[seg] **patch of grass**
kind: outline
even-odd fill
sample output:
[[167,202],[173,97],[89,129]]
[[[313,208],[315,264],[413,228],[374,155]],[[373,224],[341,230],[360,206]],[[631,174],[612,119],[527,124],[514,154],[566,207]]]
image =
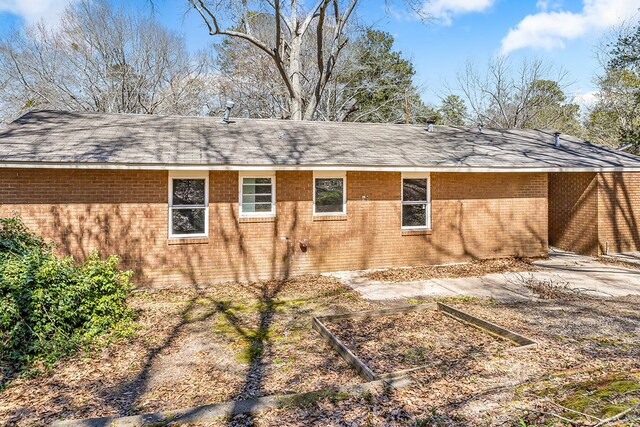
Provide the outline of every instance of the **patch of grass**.
[[444,297],[436,298],[435,301],[443,303],[459,303],[476,302],[480,300],[480,298],[476,296],[465,295],[462,295],[458,296]]
[[332,390],[319,390],[321,391],[312,392],[283,398],[279,403],[279,407],[283,408],[297,406],[308,406],[322,399],[328,399],[332,402],[337,402],[345,400],[351,397],[349,393]]
[[430,414],[423,418],[418,418],[415,423],[416,427],[443,426],[452,426],[465,425],[464,420],[462,420],[444,413],[440,413],[436,407],[429,408]]
[[591,342],[596,343],[600,346],[617,346],[623,344],[623,341],[614,337],[606,336],[589,336],[584,339],[585,342]]
[[406,349],[403,353],[404,358],[405,358],[411,363],[415,364],[419,363],[423,361],[427,358],[429,353],[428,349],[422,346],[411,348]]
[[[615,373],[584,381],[576,382],[568,382],[560,386],[552,387],[540,390],[537,394],[559,404],[566,408],[603,419],[613,416],[639,403],[640,399],[640,373]],[[569,419],[579,421],[582,415],[569,411],[559,412],[559,414]]]

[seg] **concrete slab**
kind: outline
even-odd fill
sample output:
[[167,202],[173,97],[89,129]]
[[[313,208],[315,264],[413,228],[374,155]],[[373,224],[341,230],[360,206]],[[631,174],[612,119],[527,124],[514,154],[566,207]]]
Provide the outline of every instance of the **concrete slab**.
[[449,297],[464,296],[489,297],[504,301],[518,301],[536,299],[532,292],[524,286],[524,281],[530,277],[542,281],[549,281],[598,296],[625,296],[640,293],[640,270],[599,263],[594,258],[556,250],[551,250],[549,259],[536,261],[534,265],[540,267],[540,271],[515,273],[491,274],[480,277],[470,277],[394,283],[373,281],[363,277],[366,271],[358,271],[331,273],[362,294],[365,299],[377,300],[403,299],[421,297]]

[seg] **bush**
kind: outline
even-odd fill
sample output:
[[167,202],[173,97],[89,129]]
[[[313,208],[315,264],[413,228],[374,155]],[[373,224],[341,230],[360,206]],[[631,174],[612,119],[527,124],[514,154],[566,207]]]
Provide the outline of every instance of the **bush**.
[[92,253],[85,262],[78,264],[70,257],[58,257],[52,251],[52,246],[27,229],[19,217],[0,218],[0,360],[15,367],[25,367],[35,361],[52,362],[85,345],[91,344],[96,337],[111,331],[123,322],[131,319],[131,311],[127,308],[126,299],[132,288],[130,280],[131,273],[118,270],[119,259],[115,255],[102,260],[97,252]]

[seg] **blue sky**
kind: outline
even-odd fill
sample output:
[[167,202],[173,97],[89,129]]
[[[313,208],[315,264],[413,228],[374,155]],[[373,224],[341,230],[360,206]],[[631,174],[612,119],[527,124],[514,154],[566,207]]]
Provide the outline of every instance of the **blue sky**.
[[[623,20],[637,15],[640,4],[639,0],[432,0],[423,7],[434,19],[425,25],[401,7],[401,0],[389,11],[384,1],[362,0],[358,19],[391,33],[396,38],[395,48],[412,59],[417,70],[417,81],[424,88],[423,99],[436,104],[440,95],[445,94],[445,82],[454,83],[456,73],[469,58],[483,65],[490,56],[501,53],[510,55],[516,63],[525,57],[538,57],[565,69],[574,83],[570,89],[571,95],[589,99],[594,89],[593,78],[597,68],[593,46],[602,35]],[[0,0],[0,35],[11,29],[42,18],[54,24],[56,17],[70,0]],[[194,13],[186,14],[186,0],[155,0],[155,12],[159,20],[171,28],[185,35],[190,49],[198,50],[213,41]],[[126,4],[152,13],[148,0],[131,0]]]

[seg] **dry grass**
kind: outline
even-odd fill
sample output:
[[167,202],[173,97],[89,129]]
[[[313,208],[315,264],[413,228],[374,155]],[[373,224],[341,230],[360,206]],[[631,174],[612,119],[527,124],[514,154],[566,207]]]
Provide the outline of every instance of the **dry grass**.
[[376,373],[381,374],[424,366],[434,376],[448,374],[455,369],[468,369],[468,364],[498,353],[512,346],[508,341],[498,339],[473,327],[464,324],[436,310],[423,311],[360,319],[343,319],[327,322],[327,327],[353,352]]
[[[379,308],[335,280],[317,275],[284,282],[275,281],[248,285],[226,285],[203,291],[168,291],[136,294],[130,303],[140,311],[140,327],[132,339],[116,341],[97,354],[82,355],[59,362],[54,370],[38,377],[17,379],[0,393],[0,425],[46,425],[55,419],[128,414],[178,408],[249,396],[307,390],[362,381],[309,327],[311,315]],[[417,373],[415,386],[397,390],[382,389],[355,397],[337,396],[323,397],[299,407],[281,407],[262,414],[212,422],[206,426],[297,426],[304,425],[333,426],[388,425],[493,426],[520,425],[521,420],[531,425],[559,425],[559,417],[590,422],[633,406],[640,384],[640,297],[594,298],[518,303],[500,303],[490,300],[451,300],[447,303],[539,341],[538,350],[489,353],[465,362],[461,369],[450,369],[438,377],[428,371]],[[640,414],[631,410],[617,425],[630,425]],[[397,326],[403,330],[420,329],[428,326],[420,323]],[[389,354],[399,354],[395,348]]]
[[[551,300],[542,302],[500,303],[489,300],[480,300],[449,303],[473,314],[523,334],[539,342],[539,349],[513,352],[504,352],[468,365],[468,369],[450,371],[447,375],[434,378],[428,371],[416,374],[417,385],[404,389],[383,390],[355,398],[324,398],[300,408],[276,409],[254,417],[241,417],[211,425],[293,426],[306,425],[348,426],[353,425],[483,426],[548,425],[559,426],[572,425],[558,417],[568,418],[576,425],[595,425],[595,417],[601,418],[633,406],[638,396],[635,392],[640,386],[640,296],[608,299],[593,298],[570,301]],[[609,426],[639,425],[640,411],[634,410]],[[581,410],[589,415],[585,416],[574,412]]]
[[538,279],[532,276],[525,277],[521,277],[519,284],[528,289],[538,298],[545,300],[578,300],[592,297],[589,294],[587,289],[577,288],[570,286],[568,282],[549,279]]
[[363,276],[371,280],[385,282],[406,282],[419,281],[442,278],[477,277],[495,273],[536,271],[538,268],[532,264],[530,259],[522,258],[502,258],[504,259],[476,260],[468,263],[460,264],[403,268],[397,268],[371,272]]
[[601,256],[594,259],[597,260],[596,261],[603,264],[612,265],[617,267],[635,269],[640,269],[640,263],[629,262],[618,258],[614,258],[610,257]]
[[200,291],[192,290],[149,292],[137,292],[129,302],[139,312],[139,328],[132,338],[116,341],[96,354],[83,354],[58,362],[54,369],[38,377],[16,379],[0,392],[0,425],[47,425],[55,419],[135,414],[272,394],[308,391],[360,381],[344,361],[326,348],[324,343],[310,327],[310,319],[314,313],[367,309],[375,306],[361,299],[351,290],[335,279],[322,276],[309,276],[287,281],[273,281],[241,285],[227,284]]

